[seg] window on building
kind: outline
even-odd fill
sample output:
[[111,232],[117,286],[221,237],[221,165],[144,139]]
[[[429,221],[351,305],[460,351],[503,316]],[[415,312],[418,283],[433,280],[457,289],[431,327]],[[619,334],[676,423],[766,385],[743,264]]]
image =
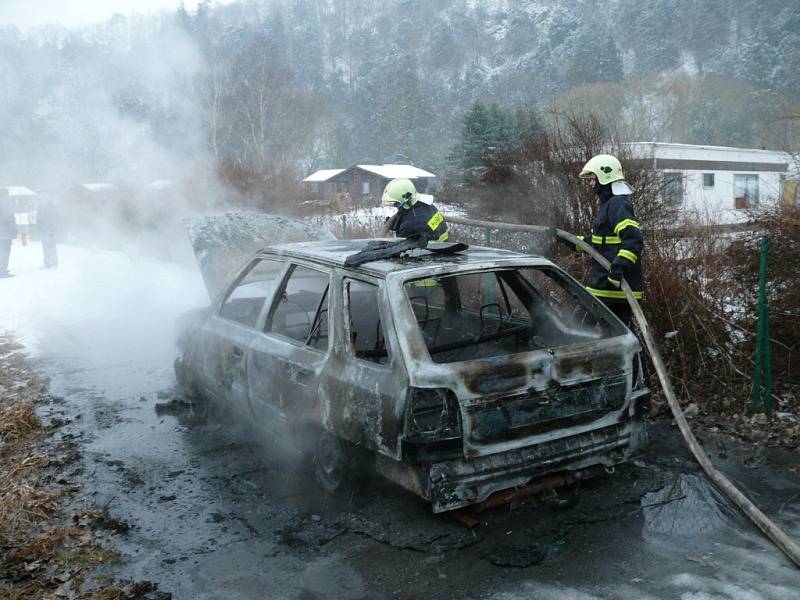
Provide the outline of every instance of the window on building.
[[223,318],[238,322],[249,327],[254,327],[266,298],[270,297],[277,278],[284,267],[284,263],[270,260],[257,260],[238,285],[232,289],[220,308],[219,315]]
[[710,188],[714,188],[715,184],[715,173],[703,173],[703,188],[709,189]]
[[683,173],[663,173],[663,199],[665,203],[672,205],[680,205],[683,201]]
[[362,194],[367,196],[370,192],[370,185],[369,181],[366,181],[362,182]]
[[754,208],[758,206],[759,198],[759,186],[758,175],[754,174],[734,174],[734,207],[737,209],[743,209]]

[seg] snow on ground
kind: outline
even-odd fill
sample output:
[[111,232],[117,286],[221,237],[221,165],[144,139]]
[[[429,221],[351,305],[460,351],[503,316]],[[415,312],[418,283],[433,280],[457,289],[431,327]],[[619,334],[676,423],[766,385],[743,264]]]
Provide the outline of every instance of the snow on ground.
[[58,245],[59,267],[53,270],[42,269],[42,247],[37,241],[23,247],[16,241],[12,248],[9,269],[16,277],[0,280],[0,331],[12,332],[34,355],[56,358],[82,366],[107,366],[137,362],[162,361],[174,356],[174,330],[176,317],[187,310],[209,302],[198,270],[148,257],[139,257],[115,251],[68,245]]

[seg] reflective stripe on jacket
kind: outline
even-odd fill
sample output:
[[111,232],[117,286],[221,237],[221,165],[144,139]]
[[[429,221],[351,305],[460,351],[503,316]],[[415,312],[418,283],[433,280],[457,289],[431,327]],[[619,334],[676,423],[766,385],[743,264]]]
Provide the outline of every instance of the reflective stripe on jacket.
[[425,236],[428,240],[441,242],[446,241],[449,235],[444,217],[434,205],[418,202],[407,208],[398,208],[398,214],[392,228],[396,233],[398,237],[407,238],[418,238]]
[[[622,268],[623,275],[637,298],[643,299],[643,281],[641,260],[644,244],[643,237],[629,196],[613,196],[600,203],[593,225],[591,239],[587,235],[585,240],[614,265]],[[593,260],[586,288],[589,292],[607,302],[625,301],[625,293],[607,280],[608,271]]]

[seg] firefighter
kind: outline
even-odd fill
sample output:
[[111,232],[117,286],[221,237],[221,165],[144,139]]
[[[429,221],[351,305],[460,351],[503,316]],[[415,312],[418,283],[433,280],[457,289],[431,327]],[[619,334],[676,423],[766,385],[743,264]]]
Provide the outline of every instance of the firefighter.
[[0,188],[0,278],[14,277],[7,271],[12,243],[17,234],[17,227],[15,219],[12,201],[7,188]]
[[399,238],[417,239],[425,243],[428,241],[443,242],[448,239],[447,225],[442,215],[437,208],[418,193],[413,183],[408,179],[403,178],[390,181],[385,188],[381,201],[381,205],[397,207],[397,212],[386,222],[385,231],[394,231]]
[[631,201],[632,188],[625,182],[622,168],[618,159],[612,155],[602,154],[590,158],[578,176],[589,180],[599,200],[597,212],[592,227],[591,236],[580,236],[612,263],[609,271],[593,260],[586,289],[607,305],[627,327],[631,327],[632,311],[620,286],[624,276],[636,299],[643,299],[642,256],[644,241]]

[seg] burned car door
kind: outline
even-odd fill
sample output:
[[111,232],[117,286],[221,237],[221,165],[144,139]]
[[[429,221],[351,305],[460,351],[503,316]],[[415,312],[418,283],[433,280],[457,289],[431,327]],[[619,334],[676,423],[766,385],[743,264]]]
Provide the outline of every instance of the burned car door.
[[273,296],[276,279],[285,268],[284,261],[257,258],[246,267],[227,291],[214,314],[208,319],[202,331],[203,371],[207,389],[221,401],[230,403],[241,409],[246,407],[247,389],[246,373],[247,365],[247,350],[262,318],[266,301]]
[[384,290],[379,283],[346,277],[341,282],[343,306],[336,308],[344,312],[343,344],[336,344],[330,367],[325,372],[322,394],[327,400],[327,408],[324,412],[328,429],[339,436],[372,449],[383,449],[385,453],[394,454],[402,420],[396,398],[403,397],[403,390],[407,385],[401,355],[390,334],[394,330],[388,305],[383,299]]
[[258,423],[279,436],[288,436],[291,431],[286,425],[296,422],[297,417],[314,405],[321,372],[326,360],[329,344],[329,272],[299,264],[292,264],[270,307],[263,331],[255,335],[251,344],[248,380],[250,408]]

